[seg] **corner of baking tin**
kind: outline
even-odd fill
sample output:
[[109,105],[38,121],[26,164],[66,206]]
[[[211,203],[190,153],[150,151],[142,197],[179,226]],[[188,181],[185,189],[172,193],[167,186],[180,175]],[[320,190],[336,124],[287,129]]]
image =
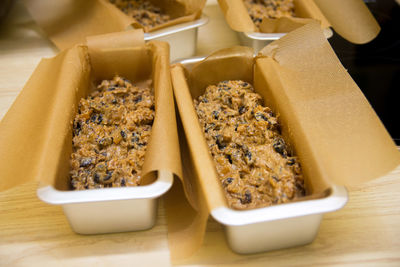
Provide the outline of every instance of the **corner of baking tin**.
[[164,193],[170,189],[171,188],[174,181],[174,175],[171,171],[167,170],[158,170],[158,177],[155,183],[160,183],[163,185]]
[[333,208],[329,211],[333,211],[338,210],[344,207],[347,203],[349,199],[349,198],[348,192],[345,186],[333,185],[331,188],[331,193],[328,197],[331,203],[331,208]]

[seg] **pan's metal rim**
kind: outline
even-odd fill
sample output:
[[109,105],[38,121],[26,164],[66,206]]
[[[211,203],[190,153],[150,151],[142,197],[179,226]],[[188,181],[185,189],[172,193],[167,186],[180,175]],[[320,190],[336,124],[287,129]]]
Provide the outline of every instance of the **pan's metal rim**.
[[343,186],[332,185],[331,192],[327,197],[322,198],[276,205],[268,207],[248,210],[236,210],[226,207],[220,207],[212,210],[211,214],[214,219],[220,223],[229,226],[240,226],[264,222],[280,220],[292,218],[325,213],[337,210],[343,207],[348,202],[348,194],[346,188]]
[[106,188],[101,189],[66,191],[57,190],[51,185],[38,188],[37,193],[38,198],[49,204],[58,205],[84,203],[110,201],[146,199],[154,199],[166,193],[171,187],[173,183],[173,174],[168,171],[159,170],[158,173],[158,177],[156,181],[149,185],[134,187]]
[[193,57],[181,59],[176,60],[171,63],[172,64],[176,64],[189,65],[197,63],[205,59],[207,57],[205,56],[196,56],[198,57]]
[[243,34],[248,38],[256,40],[264,41],[265,40],[277,40],[287,34],[285,33],[268,33],[250,32],[240,32]]
[[[238,32],[236,33],[244,35],[247,38],[252,40],[263,41],[270,41],[277,40],[286,35],[288,33],[270,33],[252,32]],[[333,36],[333,32],[331,28],[327,27],[329,28],[324,28],[323,31],[324,34],[327,39]]]
[[146,41],[151,40],[183,31],[202,26],[208,23],[209,19],[206,15],[202,14],[202,15],[199,19],[192,21],[175,25],[162,29],[152,32],[146,33],[144,34],[144,38]]

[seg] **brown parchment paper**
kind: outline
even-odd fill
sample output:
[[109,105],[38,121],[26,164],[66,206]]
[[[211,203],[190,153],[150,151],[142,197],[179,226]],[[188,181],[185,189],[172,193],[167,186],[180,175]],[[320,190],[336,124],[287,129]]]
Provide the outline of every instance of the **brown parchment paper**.
[[[88,46],[84,45],[75,46],[62,52],[54,58],[42,60],[0,124],[0,186],[0,190],[5,190],[28,181],[39,181],[43,185],[52,185],[61,190],[68,190],[69,178],[69,159],[72,149],[72,123],[80,99],[95,89],[95,84],[104,79],[111,79],[116,73],[136,83],[151,81],[155,96],[155,118],[143,168],[144,183],[153,182],[147,178],[155,178],[154,171],[165,170],[181,176],[181,164],[173,98],[169,67],[169,45],[164,42],[153,41],[144,45],[133,47],[105,47],[101,45]],[[121,41],[126,39],[126,33],[122,33]],[[105,44],[101,41],[96,44]],[[119,38],[114,36],[116,42]]]
[[319,21],[323,29],[331,27],[341,36],[351,42],[359,44],[366,43],[372,40],[378,35],[380,28],[378,24],[362,0],[342,0],[338,1],[322,0],[294,0],[296,18],[280,18],[276,19],[264,18],[259,29],[253,23],[242,0],[217,0],[220,6],[227,22],[233,30],[240,32],[284,33],[289,32],[306,24],[313,20]]
[[[107,0],[59,0],[55,1],[51,0],[24,0],[24,3],[33,18],[45,32],[53,43],[61,50],[71,47],[76,44],[83,44],[88,36],[124,31],[130,26],[137,28],[143,28],[134,18],[128,16]],[[206,0],[150,0],[156,5],[161,7],[172,19],[166,23],[153,28],[149,31],[154,31],[178,24],[194,20],[200,17]]]
[[[279,40],[261,51],[257,60],[256,71],[265,76],[265,81],[256,80],[256,85],[261,84],[267,86],[270,90],[269,96],[280,111],[282,119],[286,125],[290,125],[290,134],[300,157],[304,162],[303,167],[318,170],[327,181],[342,185],[349,185],[364,182],[383,175],[396,167],[400,162],[400,155],[393,141],[376,114],[356,84],[342,65],[327,41],[320,33],[317,25],[312,23],[297,30],[283,40]],[[273,79],[266,80],[273,75],[277,76]]]
[[[280,115],[283,135],[299,158],[303,168],[308,194],[307,198],[320,198],[332,184],[348,185],[363,182],[382,176],[400,164],[400,155],[394,143],[375,113],[357,86],[343,67],[324,36],[319,24],[315,22],[306,25],[290,33],[264,48],[258,56],[253,59],[253,49],[244,47],[235,47],[218,51],[196,65],[190,70],[180,65],[172,65],[171,71],[175,97],[186,139],[181,144],[185,183],[193,184],[197,193],[197,199],[189,199],[189,203],[201,200],[204,204],[200,206],[196,203],[192,204],[197,211],[196,218],[192,215],[192,221],[188,222],[189,216],[179,216],[168,211],[169,204],[179,203],[183,206],[185,201],[183,193],[169,196],[173,199],[167,202],[168,224],[174,230],[169,232],[169,241],[173,260],[183,259],[201,245],[208,213],[215,208],[227,205],[214,165],[193,105],[193,99],[203,93],[207,85],[230,79],[241,79],[253,83],[256,91],[262,95],[264,102]],[[183,251],[176,248],[191,248]],[[188,219],[182,223],[181,217]],[[189,204],[185,208],[190,211]],[[186,172],[187,168],[193,171]]]
[[380,27],[368,8],[362,0],[343,0],[339,1],[321,0],[314,0],[326,18],[331,24],[334,30],[345,39],[353,43],[360,44],[366,43],[374,39],[380,31]]
[[88,47],[90,47],[92,51],[95,50],[110,49],[114,48],[118,49],[139,46],[144,46],[145,42],[144,41],[144,35],[142,29],[137,29],[133,30],[129,30],[121,32],[117,32],[99,35],[91,36],[86,37],[86,43]]

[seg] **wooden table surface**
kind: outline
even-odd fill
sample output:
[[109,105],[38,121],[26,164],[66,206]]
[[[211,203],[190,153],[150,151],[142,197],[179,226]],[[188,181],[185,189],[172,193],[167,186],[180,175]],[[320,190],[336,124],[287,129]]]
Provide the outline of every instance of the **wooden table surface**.
[[[365,184],[349,188],[349,203],[339,211],[325,215],[317,237],[311,245],[246,256],[234,254],[226,245],[222,227],[214,221],[209,222],[203,246],[193,257],[178,263],[183,266],[238,266],[242,265],[255,266],[277,265],[304,266],[360,265],[365,266],[400,266],[400,166],[390,174]],[[40,201],[36,196],[36,183],[31,183],[0,193],[0,266],[82,266],[86,265],[109,266],[170,266],[165,213],[161,200],[156,226],[148,231],[88,236],[78,235],[72,231],[60,206],[51,206]],[[57,50],[33,21],[20,2],[17,2],[12,9],[8,20],[0,26],[0,119],[4,116],[41,58],[55,55]],[[204,55],[220,48],[238,44],[237,38],[227,26],[215,1],[210,1],[204,12],[211,18],[209,24],[200,29],[198,39],[198,55]]]

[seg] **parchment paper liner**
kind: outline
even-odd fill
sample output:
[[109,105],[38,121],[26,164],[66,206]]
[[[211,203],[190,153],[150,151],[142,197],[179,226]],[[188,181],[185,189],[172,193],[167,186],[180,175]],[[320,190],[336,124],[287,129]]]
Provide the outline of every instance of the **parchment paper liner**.
[[252,21],[242,0],[218,0],[220,6],[227,22],[233,30],[240,32],[284,33],[289,32],[308,23],[312,20],[320,21],[322,29],[331,27],[340,35],[347,40],[353,43],[360,44],[366,43],[372,40],[378,35],[380,28],[375,19],[365,4],[362,0],[348,0],[342,1],[320,0],[294,0],[296,18],[284,18],[274,19],[264,18],[259,30]]
[[256,91],[262,95],[265,103],[279,114],[284,137],[291,144],[295,154],[299,157],[306,180],[306,185],[311,198],[320,197],[331,184],[347,185],[364,182],[381,176],[393,169],[400,163],[400,154],[388,133],[358,87],[343,67],[324,36],[318,23],[310,23],[290,33],[264,48],[257,57],[253,59],[253,49],[244,47],[236,47],[218,51],[188,70],[179,64],[172,66],[171,71],[175,97],[186,138],[180,137],[186,195],[196,197],[189,197],[189,201],[198,213],[194,213],[189,205],[185,204],[181,194],[168,194],[167,207],[170,246],[172,259],[179,260],[190,255],[201,245],[208,215],[212,209],[227,205],[212,159],[195,112],[192,99],[201,95],[207,85],[230,79],[241,79],[254,84]]
[[[103,46],[107,44],[98,37],[89,40],[87,45],[79,45],[64,51],[53,58],[42,60],[0,124],[0,190],[4,190],[29,181],[38,181],[42,186],[51,185],[60,190],[68,190],[69,180],[69,160],[72,149],[72,123],[80,99],[93,90],[98,82],[104,79],[111,79],[116,73],[130,80],[135,84],[145,81],[152,80],[155,97],[155,118],[142,172],[145,177],[143,184],[151,183],[156,170],[165,170],[175,174],[181,176],[181,164],[169,67],[169,46],[166,42],[153,41],[144,45],[143,38],[141,44],[131,31],[113,35],[114,47]],[[137,47],[126,45],[136,39]],[[117,48],[116,43],[122,44]]]
[[[61,50],[71,47],[76,44],[81,44],[85,43],[85,38],[89,36],[122,31],[126,30],[130,26],[137,28],[143,28],[134,18],[128,16],[107,0],[62,0],[58,1],[48,0],[42,0],[38,1],[32,0],[23,0],[29,12],[35,20],[48,36],[53,43]],[[165,10],[173,19],[164,24],[152,28],[149,32],[154,31],[197,19],[201,16],[202,10],[205,4],[206,0],[151,0],[151,2]]]

